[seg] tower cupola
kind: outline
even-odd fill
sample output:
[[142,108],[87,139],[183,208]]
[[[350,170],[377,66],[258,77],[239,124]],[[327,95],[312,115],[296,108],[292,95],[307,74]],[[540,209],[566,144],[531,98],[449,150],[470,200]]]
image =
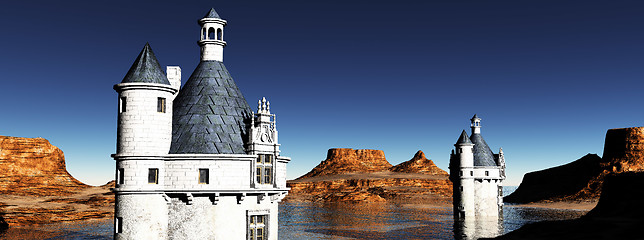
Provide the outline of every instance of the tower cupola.
[[471,121],[471,126],[472,134],[480,134],[481,123],[481,119],[477,117],[476,113],[472,118]]
[[227,22],[221,18],[217,13],[213,7],[203,18],[198,21],[201,27],[200,39],[197,44],[201,47],[201,61],[208,61],[212,60],[216,61],[223,62],[223,49],[226,45],[226,43],[223,39],[223,29]]

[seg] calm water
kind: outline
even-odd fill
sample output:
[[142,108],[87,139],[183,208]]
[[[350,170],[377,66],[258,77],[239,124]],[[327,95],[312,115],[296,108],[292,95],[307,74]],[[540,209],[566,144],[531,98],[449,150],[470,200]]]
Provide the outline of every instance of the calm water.
[[[447,208],[425,208],[413,205],[375,204],[326,204],[304,203],[281,203],[279,215],[280,226],[279,233],[280,239],[455,239],[455,230],[457,238],[474,239],[481,236],[492,236],[511,231],[531,222],[546,220],[554,220],[576,218],[586,213],[582,211],[545,209],[506,206],[504,210],[504,222],[494,220],[454,224],[451,207]],[[24,228],[12,228],[4,233],[0,234],[0,239],[112,239],[112,220],[106,220],[69,224],[56,224]],[[512,192],[515,188],[505,188],[506,193]]]

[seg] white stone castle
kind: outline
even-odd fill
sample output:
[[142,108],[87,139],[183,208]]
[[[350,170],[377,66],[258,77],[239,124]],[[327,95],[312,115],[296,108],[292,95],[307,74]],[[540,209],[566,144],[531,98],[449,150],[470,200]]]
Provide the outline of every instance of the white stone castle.
[[481,135],[481,119],[474,115],[471,121],[471,128],[472,132],[470,136],[463,130],[450,157],[450,179],[453,183],[453,200],[454,216],[455,220],[461,220],[492,217],[502,219],[503,215],[502,183],[505,178],[505,161],[502,149],[499,150],[499,154],[494,154]]
[[206,16],[198,21],[201,27],[201,39],[197,42],[201,49],[201,61],[181,90],[181,68],[169,65],[165,74],[147,43],[122,81],[113,87],[118,93],[118,116],[117,153],[112,155],[116,162],[116,186],[113,191],[116,195],[114,239],[250,239],[255,240],[278,239],[278,203],[288,192],[286,185],[286,165],[291,159],[280,155],[274,114],[270,113],[270,103],[264,99],[260,100],[257,113],[252,112],[250,107],[223,64],[223,49],[227,43],[223,40],[223,29],[227,22],[219,17],[215,10],[211,9]]

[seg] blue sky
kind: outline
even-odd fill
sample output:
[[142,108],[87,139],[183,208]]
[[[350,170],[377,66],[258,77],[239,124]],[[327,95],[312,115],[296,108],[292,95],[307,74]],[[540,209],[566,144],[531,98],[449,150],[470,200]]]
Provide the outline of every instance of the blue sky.
[[65,152],[69,172],[81,181],[95,185],[105,183],[113,177],[114,162],[109,155],[115,152],[117,95],[111,86],[120,82],[146,42],[150,43],[161,65],[179,65],[186,80],[199,62],[198,21],[213,6],[226,21],[224,62],[251,106],[264,95],[271,103],[271,109],[277,116],[282,154],[293,158],[288,167],[288,178],[299,177],[325,159],[327,149],[337,147],[382,149],[392,165],[408,160],[420,149],[441,168],[447,170],[449,153],[463,128],[469,130],[469,118],[476,113],[482,118],[482,134],[493,150],[503,147],[507,160],[508,185],[517,185],[525,173],[570,162],[588,153],[602,154],[606,129],[641,126],[644,80],[644,1],[347,1],[124,1],[111,1],[11,1],[0,6],[0,77],[2,81],[0,135],[46,138]]

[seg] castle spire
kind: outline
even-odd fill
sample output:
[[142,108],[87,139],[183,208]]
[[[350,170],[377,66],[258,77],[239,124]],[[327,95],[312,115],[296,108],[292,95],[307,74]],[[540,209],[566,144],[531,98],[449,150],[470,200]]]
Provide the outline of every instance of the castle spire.
[[481,126],[480,121],[481,123],[481,119],[475,114],[472,118],[471,121],[471,125],[472,135],[475,134],[480,134],[480,130]]
[[223,29],[227,22],[221,18],[214,8],[212,8],[203,18],[198,21],[201,27],[201,36],[198,44],[201,48],[201,61],[209,61],[213,60],[216,61],[223,62],[223,49],[226,45],[226,43],[223,39]]

